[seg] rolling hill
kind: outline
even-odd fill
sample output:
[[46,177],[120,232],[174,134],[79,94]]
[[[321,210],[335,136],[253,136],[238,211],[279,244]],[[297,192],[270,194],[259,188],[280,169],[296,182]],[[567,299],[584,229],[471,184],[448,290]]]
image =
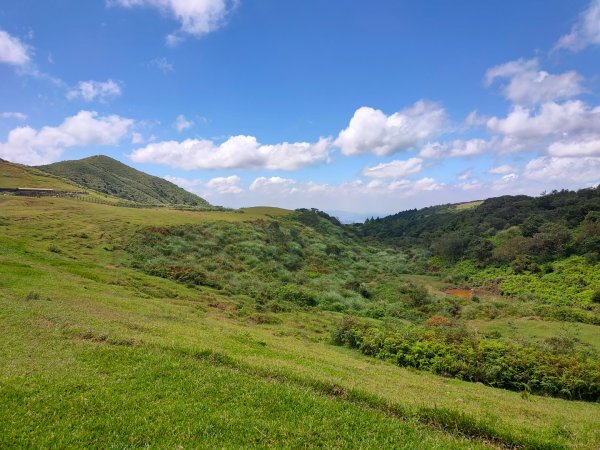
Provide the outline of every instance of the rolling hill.
[[157,204],[199,206],[210,206],[208,202],[202,198],[183,189],[164,179],[141,172],[109,157],[100,155],[72,161],[64,161],[36,167],[42,171],[66,179],[85,187],[101,193],[142,204]]
[[72,192],[82,190],[77,186],[56,176],[52,176],[35,168],[16,164],[0,159],[0,188],[39,188],[54,189],[60,191]]

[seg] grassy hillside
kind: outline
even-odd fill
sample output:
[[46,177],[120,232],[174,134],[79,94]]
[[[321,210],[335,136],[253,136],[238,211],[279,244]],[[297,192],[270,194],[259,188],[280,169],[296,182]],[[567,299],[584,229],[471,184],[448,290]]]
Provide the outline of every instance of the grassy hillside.
[[209,206],[208,202],[194,194],[190,193],[170,182],[161,178],[149,175],[134,169],[111,158],[104,156],[94,156],[74,161],[65,161],[37,167],[43,171],[70,180],[80,185],[101,193],[138,203],[149,204],[161,204],[199,206]]
[[0,188],[17,188],[21,187],[55,189],[55,190],[71,192],[80,191],[81,188],[58,177],[49,176],[48,174],[31,167],[14,164],[0,159]]
[[[478,308],[500,307],[504,299],[492,296],[478,299],[455,299],[440,292],[446,285],[436,277],[401,274],[412,270],[409,256],[397,250],[364,245],[346,229],[317,214],[262,208],[236,212],[122,208],[67,199],[35,199],[0,197],[0,359],[9,363],[0,366],[0,447],[199,447],[267,447],[480,448],[510,446],[530,448],[598,448],[600,444],[600,405],[515,392],[401,367],[387,358],[377,359],[345,347],[333,345],[331,338],[349,311],[376,329],[419,327],[433,316],[469,315],[470,324],[494,336],[494,325]],[[546,332],[518,333],[519,326],[510,328],[510,338],[530,339],[532,347],[551,345]],[[182,278],[182,268],[196,268],[202,275]],[[597,342],[597,326],[587,325],[584,332]],[[588,351],[586,345],[568,337],[578,350]],[[137,237],[149,232],[150,246]],[[256,278],[256,292],[249,290],[251,278]],[[215,277],[206,284],[204,275]]]

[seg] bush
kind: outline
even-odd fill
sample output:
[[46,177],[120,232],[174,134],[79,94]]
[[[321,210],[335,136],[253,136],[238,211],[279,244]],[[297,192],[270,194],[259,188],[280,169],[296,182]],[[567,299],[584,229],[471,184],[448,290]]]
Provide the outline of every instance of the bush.
[[[332,343],[358,349],[364,354],[392,361],[399,365],[429,371],[433,373],[520,392],[525,389],[529,392],[579,400],[600,401],[600,372],[596,363],[585,355],[572,351],[572,341],[564,339],[550,339],[538,346],[483,339],[468,332],[464,327],[436,326],[430,332],[426,328],[407,326],[397,330],[387,330],[350,318],[344,318],[332,333]],[[445,322],[442,318],[431,318],[432,323]]]
[[33,300],[38,300],[41,298],[39,293],[35,291],[31,291],[27,294],[26,299],[30,301]]
[[302,291],[293,284],[286,284],[282,285],[275,289],[274,293],[274,297],[279,300],[288,302],[293,303],[300,306],[305,306],[312,307],[317,306],[318,302],[315,296],[311,293]]

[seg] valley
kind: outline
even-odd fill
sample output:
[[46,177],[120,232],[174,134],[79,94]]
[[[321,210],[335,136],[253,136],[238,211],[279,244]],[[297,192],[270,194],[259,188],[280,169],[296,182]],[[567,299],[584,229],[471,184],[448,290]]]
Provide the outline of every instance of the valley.
[[[53,197],[32,198],[0,195],[0,320],[2,324],[0,383],[0,446],[41,447],[171,446],[298,447],[309,441],[316,447],[413,448],[595,448],[600,445],[598,392],[600,388],[598,305],[591,296],[599,286],[597,261],[574,253],[549,259],[555,271],[515,272],[509,264],[492,262],[478,268],[472,259],[438,260],[425,246],[365,238],[356,226],[344,226],[321,211],[254,208],[232,211],[121,207]],[[500,382],[493,369],[521,363],[520,375],[553,377]],[[457,360],[453,348],[462,356],[467,345],[482,354],[471,359]],[[448,295],[448,289],[474,290],[470,296]],[[585,282],[571,287],[572,271]],[[442,361],[464,364],[458,368],[440,365]]]

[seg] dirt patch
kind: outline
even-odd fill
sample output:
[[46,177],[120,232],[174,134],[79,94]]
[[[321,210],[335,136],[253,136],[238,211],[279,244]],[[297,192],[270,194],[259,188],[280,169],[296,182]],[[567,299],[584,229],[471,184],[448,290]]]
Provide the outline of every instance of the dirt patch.
[[445,291],[444,291],[447,295],[458,296],[456,297],[466,298],[470,299],[471,298],[473,294],[472,290],[468,289],[449,289]]

